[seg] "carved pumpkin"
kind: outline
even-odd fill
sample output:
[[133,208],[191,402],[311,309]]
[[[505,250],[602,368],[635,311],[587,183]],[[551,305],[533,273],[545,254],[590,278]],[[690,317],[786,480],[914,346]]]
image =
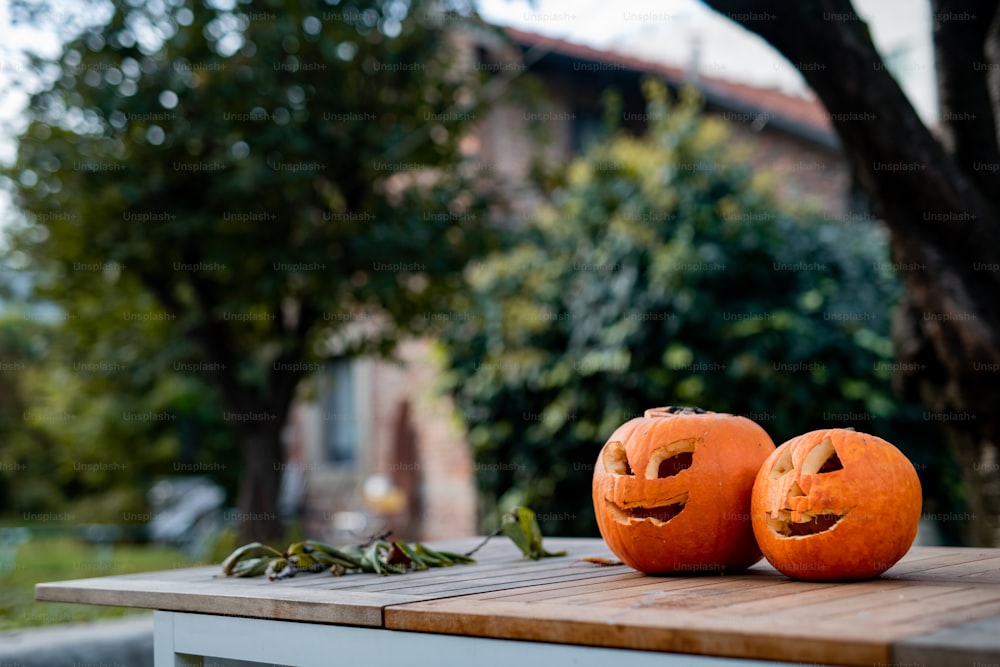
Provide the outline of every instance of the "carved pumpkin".
[[916,535],[922,504],[920,481],[911,462],[892,444],[878,437],[847,429],[828,429],[810,432],[787,441],[774,451],[759,471],[753,487],[752,520],[756,538],[767,560],[778,570],[789,577],[808,580],[849,580],[875,577],[891,567],[908,551]]
[[593,503],[601,534],[610,549],[627,565],[649,574],[683,573],[688,574],[742,570],[761,559],[761,553],[755,542],[749,518],[751,488],[758,469],[775,447],[767,433],[750,419],[692,408],[655,408],[617,428],[598,455],[593,478]]

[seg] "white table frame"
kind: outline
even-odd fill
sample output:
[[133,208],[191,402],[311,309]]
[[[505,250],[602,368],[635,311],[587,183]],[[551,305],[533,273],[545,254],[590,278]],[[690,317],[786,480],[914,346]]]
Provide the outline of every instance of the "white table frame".
[[630,667],[787,667],[790,663],[713,657],[673,653],[400,631],[396,630],[178,612],[156,611],[154,615],[154,667],[230,667],[248,662],[293,667],[332,667],[342,665],[363,665],[367,667],[432,664],[436,667],[460,667],[534,665],[589,667],[626,664]]

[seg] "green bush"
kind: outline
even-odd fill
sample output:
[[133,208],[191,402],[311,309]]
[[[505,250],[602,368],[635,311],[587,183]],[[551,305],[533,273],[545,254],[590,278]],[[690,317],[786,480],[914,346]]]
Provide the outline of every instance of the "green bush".
[[445,332],[443,343],[450,361],[448,383],[467,426],[475,453],[483,516],[492,517],[497,507],[524,503],[536,509],[546,534],[596,534],[590,491],[593,462],[606,439],[617,425],[658,405],[689,405],[748,416],[759,422],[778,444],[793,435],[824,426],[852,426],[906,446],[905,415],[913,406],[902,406],[892,397],[889,311],[901,288],[884,266],[888,256],[884,237],[874,225],[827,221],[783,208],[748,166],[738,163],[723,124],[701,116],[697,99],[685,98],[671,106],[662,87],[648,85],[650,127],[643,137],[614,133],[567,166],[549,201],[532,220],[524,220],[510,249],[476,266],[471,276],[474,287],[462,304],[471,316]]

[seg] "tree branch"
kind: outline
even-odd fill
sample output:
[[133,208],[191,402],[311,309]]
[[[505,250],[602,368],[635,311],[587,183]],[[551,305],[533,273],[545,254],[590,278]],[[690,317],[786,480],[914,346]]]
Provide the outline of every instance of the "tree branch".
[[[880,58],[865,23],[858,18],[850,0],[819,0],[809,3],[788,3],[777,0],[705,0],[708,5],[762,36],[797,67],[830,113],[832,123],[865,190],[871,195],[877,215],[884,220],[895,236],[910,237],[906,247],[930,246],[956,262],[971,267],[971,263],[1000,264],[1000,246],[996,243],[998,214],[995,206],[953,160],[924,125]],[[1000,291],[1000,271],[987,277]]]
[[[876,212],[900,243],[894,244],[897,249],[908,249],[919,263],[924,261],[927,247],[971,272],[973,263],[1000,264],[1000,246],[996,242],[997,208],[955,162],[924,125],[885,66],[872,41],[866,25],[858,17],[850,0],[819,0],[809,3],[787,3],[776,0],[706,0],[707,4],[762,36],[798,67],[827,110],[859,180],[872,199]],[[1000,292],[1000,271],[982,277]],[[977,299],[987,312],[994,310]]]
[[[1000,362],[1000,305],[993,296],[1000,291],[1000,272],[981,268],[1000,265],[1000,215],[996,188],[982,189],[923,124],[877,53],[866,24],[858,18],[850,0],[815,0],[806,4],[779,0],[705,0],[708,5],[763,37],[797,67],[826,108],[843,145],[846,157],[872,201],[875,212],[888,226],[893,257],[899,264],[918,268],[902,273],[910,310],[923,316],[916,324],[922,338],[932,346],[935,360],[929,371],[948,377],[947,387],[938,391],[954,406],[971,406],[987,415],[993,393],[974,391],[982,380],[973,374],[974,361]],[[996,41],[992,32],[984,52],[990,53]]]
[[[986,77],[987,89],[994,109],[1000,109],[1000,8],[998,8],[992,19],[985,39],[983,52],[989,68]],[[993,121],[1000,126],[1000,119],[995,116]]]
[[[1000,146],[988,82],[989,60],[986,54],[986,45],[991,25],[998,16],[998,7],[995,0],[932,0],[935,54],[941,114],[941,131],[944,144],[958,166],[985,192],[1000,192]],[[983,168],[984,164],[995,165],[991,168]]]

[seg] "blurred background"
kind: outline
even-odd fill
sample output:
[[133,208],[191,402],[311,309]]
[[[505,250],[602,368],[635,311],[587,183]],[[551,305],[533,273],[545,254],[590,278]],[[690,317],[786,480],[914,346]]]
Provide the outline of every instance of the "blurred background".
[[[413,0],[7,0],[0,15],[0,593],[0,630],[122,612],[70,605],[30,606],[32,582],[212,563],[250,538],[281,544],[298,536],[349,542],[389,527],[400,539],[429,540],[490,532],[501,510],[520,504],[534,508],[546,535],[597,535],[589,488],[596,455],[614,428],[653,406],[686,404],[750,417],[778,443],[815,428],[850,427],[887,438],[911,457],[926,494],[919,541],[925,544],[996,544],[996,476],[992,419],[952,390],[946,404],[929,398],[935,386],[996,387],[997,366],[989,355],[956,361],[976,381],[938,371],[947,359],[903,356],[894,322],[911,273],[935,274],[901,259],[857,161],[835,132],[835,120],[799,74],[825,63],[789,63],[764,40],[697,0],[619,3]],[[886,68],[928,127],[941,124],[931,8],[924,0],[855,0]]]

